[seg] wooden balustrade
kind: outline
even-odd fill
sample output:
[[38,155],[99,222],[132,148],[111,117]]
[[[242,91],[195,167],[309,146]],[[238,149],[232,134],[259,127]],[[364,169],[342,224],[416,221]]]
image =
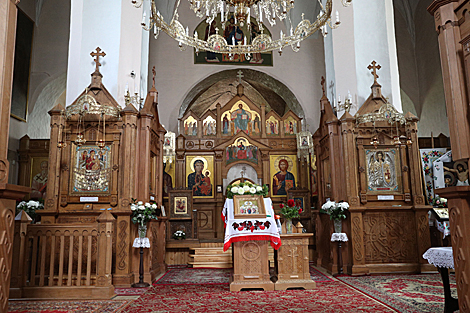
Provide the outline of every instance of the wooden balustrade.
[[10,298],[72,298],[104,299],[109,298],[114,295],[114,287],[112,283],[112,241],[113,223],[115,219],[110,212],[106,211],[97,218],[97,223],[89,224],[30,224],[30,219],[24,212],[16,218],[15,223],[14,249]]

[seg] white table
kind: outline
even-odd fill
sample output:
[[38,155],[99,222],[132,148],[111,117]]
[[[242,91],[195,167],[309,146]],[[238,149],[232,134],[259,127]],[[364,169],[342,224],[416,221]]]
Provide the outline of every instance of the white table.
[[443,281],[445,301],[444,312],[449,313],[459,310],[458,299],[456,299],[451,296],[449,279],[448,270],[450,268],[454,268],[454,264],[453,253],[452,247],[433,247],[435,248],[430,248],[423,254],[423,258],[427,260],[431,264],[437,267],[441,275]]
[[333,242],[337,242],[338,244],[338,273],[337,275],[335,274],[334,276],[338,276],[343,274],[343,264],[341,248],[342,246],[342,242],[347,242],[348,240],[347,234],[345,233],[338,233],[334,232],[331,237],[331,241]]

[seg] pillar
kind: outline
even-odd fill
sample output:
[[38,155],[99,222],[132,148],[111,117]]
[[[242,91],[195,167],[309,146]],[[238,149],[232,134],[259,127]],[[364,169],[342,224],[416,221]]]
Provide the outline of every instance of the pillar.
[[[141,26],[142,14],[142,8],[135,8],[130,1],[106,1],[97,2],[93,0],[71,0],[71,7],[68,66],[67,71],[67,85],[66,106],[70,105],[90,82],[90,52],[99,46],[107,54],[100,70],[104,78],[103,82],[114,98],[124,107],[124,95],[127,84],[131,94],[138,93],[142,96],[147,94],[148,58],[148,48],[149,32],[143,30]],[[134,72],[135,76],[131,78],[131,72]]]
[[[388,97],[397,110],[402,111],[400,91],[394,22],[393,1],[389,0],[380,1],[372,0],[353,1],[352,6],[346,7],[339,5],[335,7],[339,12],[342,24],[336,30],[330,31],[325,39],[325,56],[327,87],[327,96],[331,103],[337,103],[339,94],[343,103],[350,90],[352,101],[356,107],[351,110],[352,116],[370,95],[370,90],[373,80],[367,68],[370,63],[374,60],[382,66],[379,73],[383,96]],[[344,113],[340,112],[338,117]]]

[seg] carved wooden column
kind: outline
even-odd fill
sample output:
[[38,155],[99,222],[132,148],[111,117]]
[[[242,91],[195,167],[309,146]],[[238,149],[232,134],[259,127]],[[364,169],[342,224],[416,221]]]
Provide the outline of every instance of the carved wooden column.
[[186,186],[185,185],[185,172],[186,174],[185,165],[185,150],[184,152],[185,144],[185,139],[183,135],[179,135],[176,139],[176,165],[175,172],[176,177],[175,187],[177,188]]
[[434,16],[436,29],[438,37],[445,95],[453,159],[458,160],[470,157],[470,129],[468,119],[468,100],[466,92],[464,66],[462,58],[463,53],[462,49],[459,22],[457,17],[454,11],[461,1],[435,0],[427,10]]
[[[67,189],[60,189],[61,180],[60,180],[62,150],[58,148],[57,143],[63,139],[59,137],[60,133],[63,128],[65,123],[65,119],[62,113],[63,113],[64,107],[60,104],[59,104],[49,111],[51,118],[50,124],[51,128],[49,153],[48,186],[47,190],[44,210],[41,215],[41,223],[55,223],[56,217],[55,215],[58,213],[59,205],[60,201],[58,191],[59,190],[66,192]],[[68,168],[63,169],[67,170]]]
[[8,183],[9,163],[7,159],[8,150],[8,146],[10,118],[11,98],[13,75],[14,56],[16,29],[17,10],[16,3],[20,1],[6,0],[0,7],[0,48],[0,73],[0,141],[0,183]]
[[217,102],[216,107],[217,118],[216,123],[216,134],[218,139],[221,138],[222,130],[222,122],[220,118],[221,116],[221,104]]
[[139,127],[138,135],[139,139],[137,163],[138,165],[136,185],[136,198],[142,201],[150,201],[150,189],[149,191],[150,176],[151,172],[149,158],[150,160],[151,144],[151,136],[150,132],[151,122],[154,116],[149,112],[140,111],[139,115],[140,117],[138,121]]
[[19,1],[7,0],[0,5],[0,48],[0,89],[0,239],[0,264],[2,264],[2,268],[0,272],[0,312],[7,312],[10,285],[13,244],[14,221],[16,204],[16,199],[22,198],[30,192],[30,188],[8,184],[9,168],[9,163],[7,159],[10,121],[11,96],[13,73],[13,66],[15,42],[17,9],[16,5]]
[[265,103],[262,103],[261,106],[261,138],[266,138],[266,107]]
[[448,199],[450,228],[452,239],[452,244],[458,296],[460,312],[470,313],[470,288],[469,284],[470,278],[470,263],[467,261],[470,260],[470,251],[468,241],[468,234],[470,234],[470,200],[468,196],[470,193],[470,186],[455,186],[437,190],[438,194]]
[[116,226],[116,265],[115,272],[113,276],[113,284],[116,286],[122,286],[129,287],[134,281],[134,277],[131,266],[131,256],[132,242],[135,236],[131,233],[130,206],[131,198],[135,198],[135,184],[137,183],[135,173],[136,147],[137,125],[137,112],[133,105],[129,105],[121,111],[123,126],[121,152],[122,159],[119,160],[120,180],[120,202],[116,213],[117,217]]
[[[223,207],[224,201],[224,193],[219,193],[214,187],[215,197],[217,202],[215,210],[215,214],[216,238],[224,238],[224,224],[221,218],[220,218]],[[223,182],[222,173],[224,157],[224,150],[215,151],[215,187],[219,185],[223,186]]]

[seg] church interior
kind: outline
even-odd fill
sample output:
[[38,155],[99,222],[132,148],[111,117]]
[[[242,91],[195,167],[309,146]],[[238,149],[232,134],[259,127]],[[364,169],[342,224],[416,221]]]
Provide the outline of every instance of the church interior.
[[470,245],[470,197],[469,174],[470,142],[470,62],[470,0],[180,0],[2,0],[0,7],[0,285],[0,312],[77,312],[86,307],[85,312],[256,312],[260,311],[363,312],[470,312]]

